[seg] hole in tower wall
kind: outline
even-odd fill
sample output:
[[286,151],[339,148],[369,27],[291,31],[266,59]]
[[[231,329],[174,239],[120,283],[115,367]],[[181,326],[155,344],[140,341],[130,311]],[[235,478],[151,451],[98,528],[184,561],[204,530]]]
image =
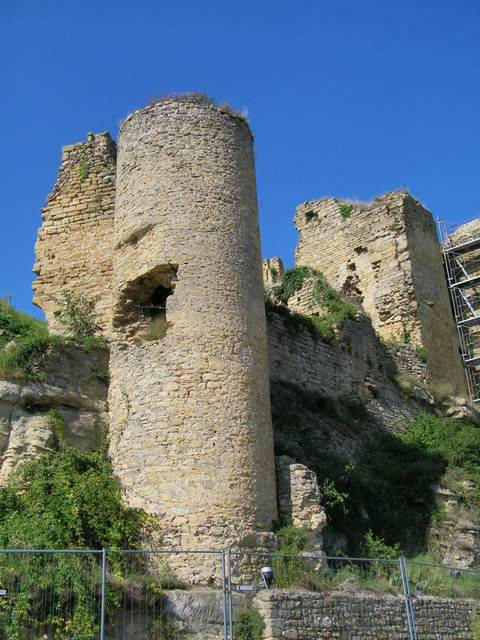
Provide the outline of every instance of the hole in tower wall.
[[152,294],[150,302],[149,311],[151,318],[161,317],[162,316],[166,317],[166,308],[167,300],[168,296],[172,294],[172,287],[168,288],[162,285],[158,285],[155,289]]
[[113,322],[115,328],[124,334],[125,339],[137,338],[140,342],[156,340],[163,338],[171,324],[168,319],[168,299],[174,292],[176,280],[177,265],[167,264],[160,265],[129,282],[123,289],[115,306]]

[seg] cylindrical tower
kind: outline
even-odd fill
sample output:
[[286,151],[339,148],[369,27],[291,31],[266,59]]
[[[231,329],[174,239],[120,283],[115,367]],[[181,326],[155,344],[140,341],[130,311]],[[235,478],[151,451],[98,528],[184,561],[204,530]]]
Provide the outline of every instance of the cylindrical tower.
[[112,332],[110,410],[111,451],[115,470],[126,489],[129,502],[159,516],[165,546],[187,549],[217,549],[225,546],[268,547],[272,522],[277,516],[265,319],[252,136],[243,117],[205,101],[170,99],[135,112],[122,125],[119,136],[113,293],[115,302]]

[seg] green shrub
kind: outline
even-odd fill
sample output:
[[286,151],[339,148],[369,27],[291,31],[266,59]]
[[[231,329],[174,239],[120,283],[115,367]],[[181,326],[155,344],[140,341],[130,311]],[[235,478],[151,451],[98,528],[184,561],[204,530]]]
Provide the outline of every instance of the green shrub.
[[272,278],[272,282],[274,283],[278,282],[279,278],[279,275],[278,271],[275,267],[271,266],[270,269],[271,276]]
[[80,155],[79,164],[78,171],[79,169],[79,174],[80,182],[82,182],[89,176],[92,164],[86,160],[86,153],[87,145],[85,145]]
[[42,373],[40,369],[41,360],[53,342],[46,332],[43,336],[40,332],[37,334],[28,335],[25,337],[19,336],[14,343],[0,351],[0,369],[6,377],[20,378],[29,381],[33,381],[42,379]]
[[308,278],[313,279],[313,300],[323,308],[325,313],[319,316],[315,315],[307,316],[290,312],[286,307],[276,306],[272,303],[267,302],[267,311],[275,311],[281,314],[297,327],[301,325],[306,326],[315,337],[320,337],[327,341],[332,341],[335,337],[334,327],[349,318],[354,319],[358,310],[355,305],[345,302],[341,297],[328,283],[321,272],[304,266],[286,270],[280,284],[272,289],[274,295],[283,305],[287,304],[291,296],[303,286],[304,281]]
[[93,337],[99,328],[97,322],[99,315],[94,309],[101,296],[99,295],[89,298],[84,293],[70,292],[65,292],[60,299],[55,300],[61,307],[59,322],[64,326],[71,336],[82,338],[86,338]]
[[353,210],[353,206],[351,205],[343,204],[341,205],[340,206],[340,212],[341,216],[345,219],[349,218]]
[[46,323],[30,316],[17,310],[6,301],[0,300],[0,348],[12,340],[18,337],[30,337],[36,335],[47,335]]
[[[119,483],[113,475],[111,464],[104,451],[84,453],[72,448],[63,448],[24,464],[16,472],[9,487],[0,488],[0,548],[82,549],[121,548],[136,548],[145,516],[142,512],[126,507],[123,502]],[[57,413],[52,411],[48,417],[57,423],[56,431],[64,428]]]
[[364,550],[366,557],[373,558],[396,560],[400,557],[401,553],[399,542],[392,545],[386,544],[384,540],[375,536],[369,529],[364,536]]
[[66,446],[66,442],[64,432],[64,424],[62,419],[59,413],[56,409],[50,408],[47,413],[47,416],[54,433],[55,439],[55,443],[58,449],[64,448]]
[[186,631],[182,630],[176,620],[163,615],[158,617],[157,618],[149,630],[148,635],[148,640],[182,640],[188,635]]
[[250,607],[238,611],[235,617],[234,624],[234,640],[261,640],[266,625],[261,615],[257,610],[250,606]]
[[103,367],[98,367],[92,371],[92,375],[98,380],[103,383],[108,385],[110,381],[110,375],[108,369]]
[[273,289],[275,295],[282,303],[286,304],[291,296],[297,291],[300,290],[304,282],[310,275],[312,271],[309,267],[302,266],[286,270],[282,278],[282,282]]
[[278,530],[276,534],[279,541],[278,553],[285,554],[297,555],[308,548],[308,534],[306,529],[302,527],[297,527],[293,525],[286,525]]
[[[4,549],[138,549],[142,532],[151,519],[141,511],[132,509],[124,505],[119,481],[113,476],[111,465],[104,450],[93,453],[85,453],[63,446],[43,457],[26,463],[17,469],[9,485],[0,489],[0,547]],[[0,609],[0,624],[11,640],[22,640],[25,628],[42,630],[49,629],[52,637],[94,640],[98,637],[100,555],[67,554],[53,555],[31,553],[18,555],[0,554],[0,583],[9,585],[9,600]],[[106,590],[107,614],[115,609],[121,602],[110,577]],[[109,570],[121,575],[127,571],[126,558],[109,554]],[[50,411],[49,420],[56,422],[56,432],[62,426],[57,412]]]
[[427,350],[423,347],[419,346],[417,346],[415,350],[416,356],[424,363],[426,363],[428,359],[428,354]]
[[476,472],[480,471],[480,428],[471,423],[425,414],[421,414],[415,418],[414,422],[409,428],[403,437],[404,442],[418,447],[430,454],[441,456],[447,466],[451,468],[460,468],[467,471]]

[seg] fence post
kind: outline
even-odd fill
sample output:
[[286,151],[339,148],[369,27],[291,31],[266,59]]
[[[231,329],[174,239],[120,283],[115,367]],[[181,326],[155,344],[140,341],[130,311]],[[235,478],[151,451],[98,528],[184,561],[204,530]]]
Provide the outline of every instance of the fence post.
[[106,578],[106,550],[107,549],[103,548],[102,553],[102,572],[101,595],[101,606],[100,629],[100,633],[99,640],[104,640],[105,613],[105,600]]
[[223,620],[223,636],[224,640],[228,640],[228,633],[227,610],[227,583],[226,572],[225,553],[225,549],[222,549],[221,553],[222,573],[222,598]]
[[402,582],[405,603],[410,640],[418,640],[415,623],[413,607],[409,581],[407,563],[405,558],[401,558],[399,559]]
[[229,548],[227,551],[227,584],[228,602],[228,606],[229,628],[230,640],[233,640],[233,599],[232,592],[231,569],[231,551]]

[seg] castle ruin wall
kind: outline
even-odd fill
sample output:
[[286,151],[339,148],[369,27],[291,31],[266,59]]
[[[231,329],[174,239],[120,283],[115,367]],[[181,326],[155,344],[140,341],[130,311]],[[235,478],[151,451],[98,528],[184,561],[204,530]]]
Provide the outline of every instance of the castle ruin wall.
[[[119,137],[113,286],[114,298],[110,370],[111,380],[109,400],[111,451],[114,468],[126,490],[129,502],[159,517],[165,546],[193,549],[226,546],[266,547],[270,542],[272,521],[277,518],[275,474],[269,392],[268,362],[252,138],[248,125],[240,118],[215,106],[172,100],[133,113],[123,124]],[[149,340],[147,333],[160,324],[160,333]]]
[[42,222],[35,248],[36,260],[33,270],[38,276],[32,287],[35,291],[33,302],[44,310],[50,331],[63,332],[57,318],[62,308],[58,302],[65,292],[85,294],[89,299],[101,294],[96,310],[100,313],[100,324],[105,328],[111,309],[111,299],[109,287],[112,273],[116,146],[108,133],[98,134],[89,133],[87,142],[64,146],[62,150],[62,161],[54,191],[48,196],[46,205],[42,210]]
[[407,342],[427,350],[429,382],[448,382],[455,392],[465,392],[465,382],[447,290],[435,225],[431,214],[406,192],[398,191],[377,198],[371,203],[348,203],[331,198],[305,203],[297,207],[295,223],[300,235],[296,253],[296,266],[306,265],[320,270],[335,289],[350,299],[358,302],[370,316],[374,327],[383,339],[393,342]]
[[[291,328],[285,318],[274,312],[269,312],[267,325],[270,374],[273,381],[297,386],[305,390],[332,397],[347,396],[360,396],[368,400],[369,411],[393,431],[401,432],[411,415],[406,405],[401,398],[397,386],[392,377],[396,371],[396,364],[376,335],[369,318],[362,314],[358,314],[357,319],[345,321],[337,330],[336,341],[328,342],[314,336],[306,327]],[[418,373],[421,373],[421,363],[417,363]]]

